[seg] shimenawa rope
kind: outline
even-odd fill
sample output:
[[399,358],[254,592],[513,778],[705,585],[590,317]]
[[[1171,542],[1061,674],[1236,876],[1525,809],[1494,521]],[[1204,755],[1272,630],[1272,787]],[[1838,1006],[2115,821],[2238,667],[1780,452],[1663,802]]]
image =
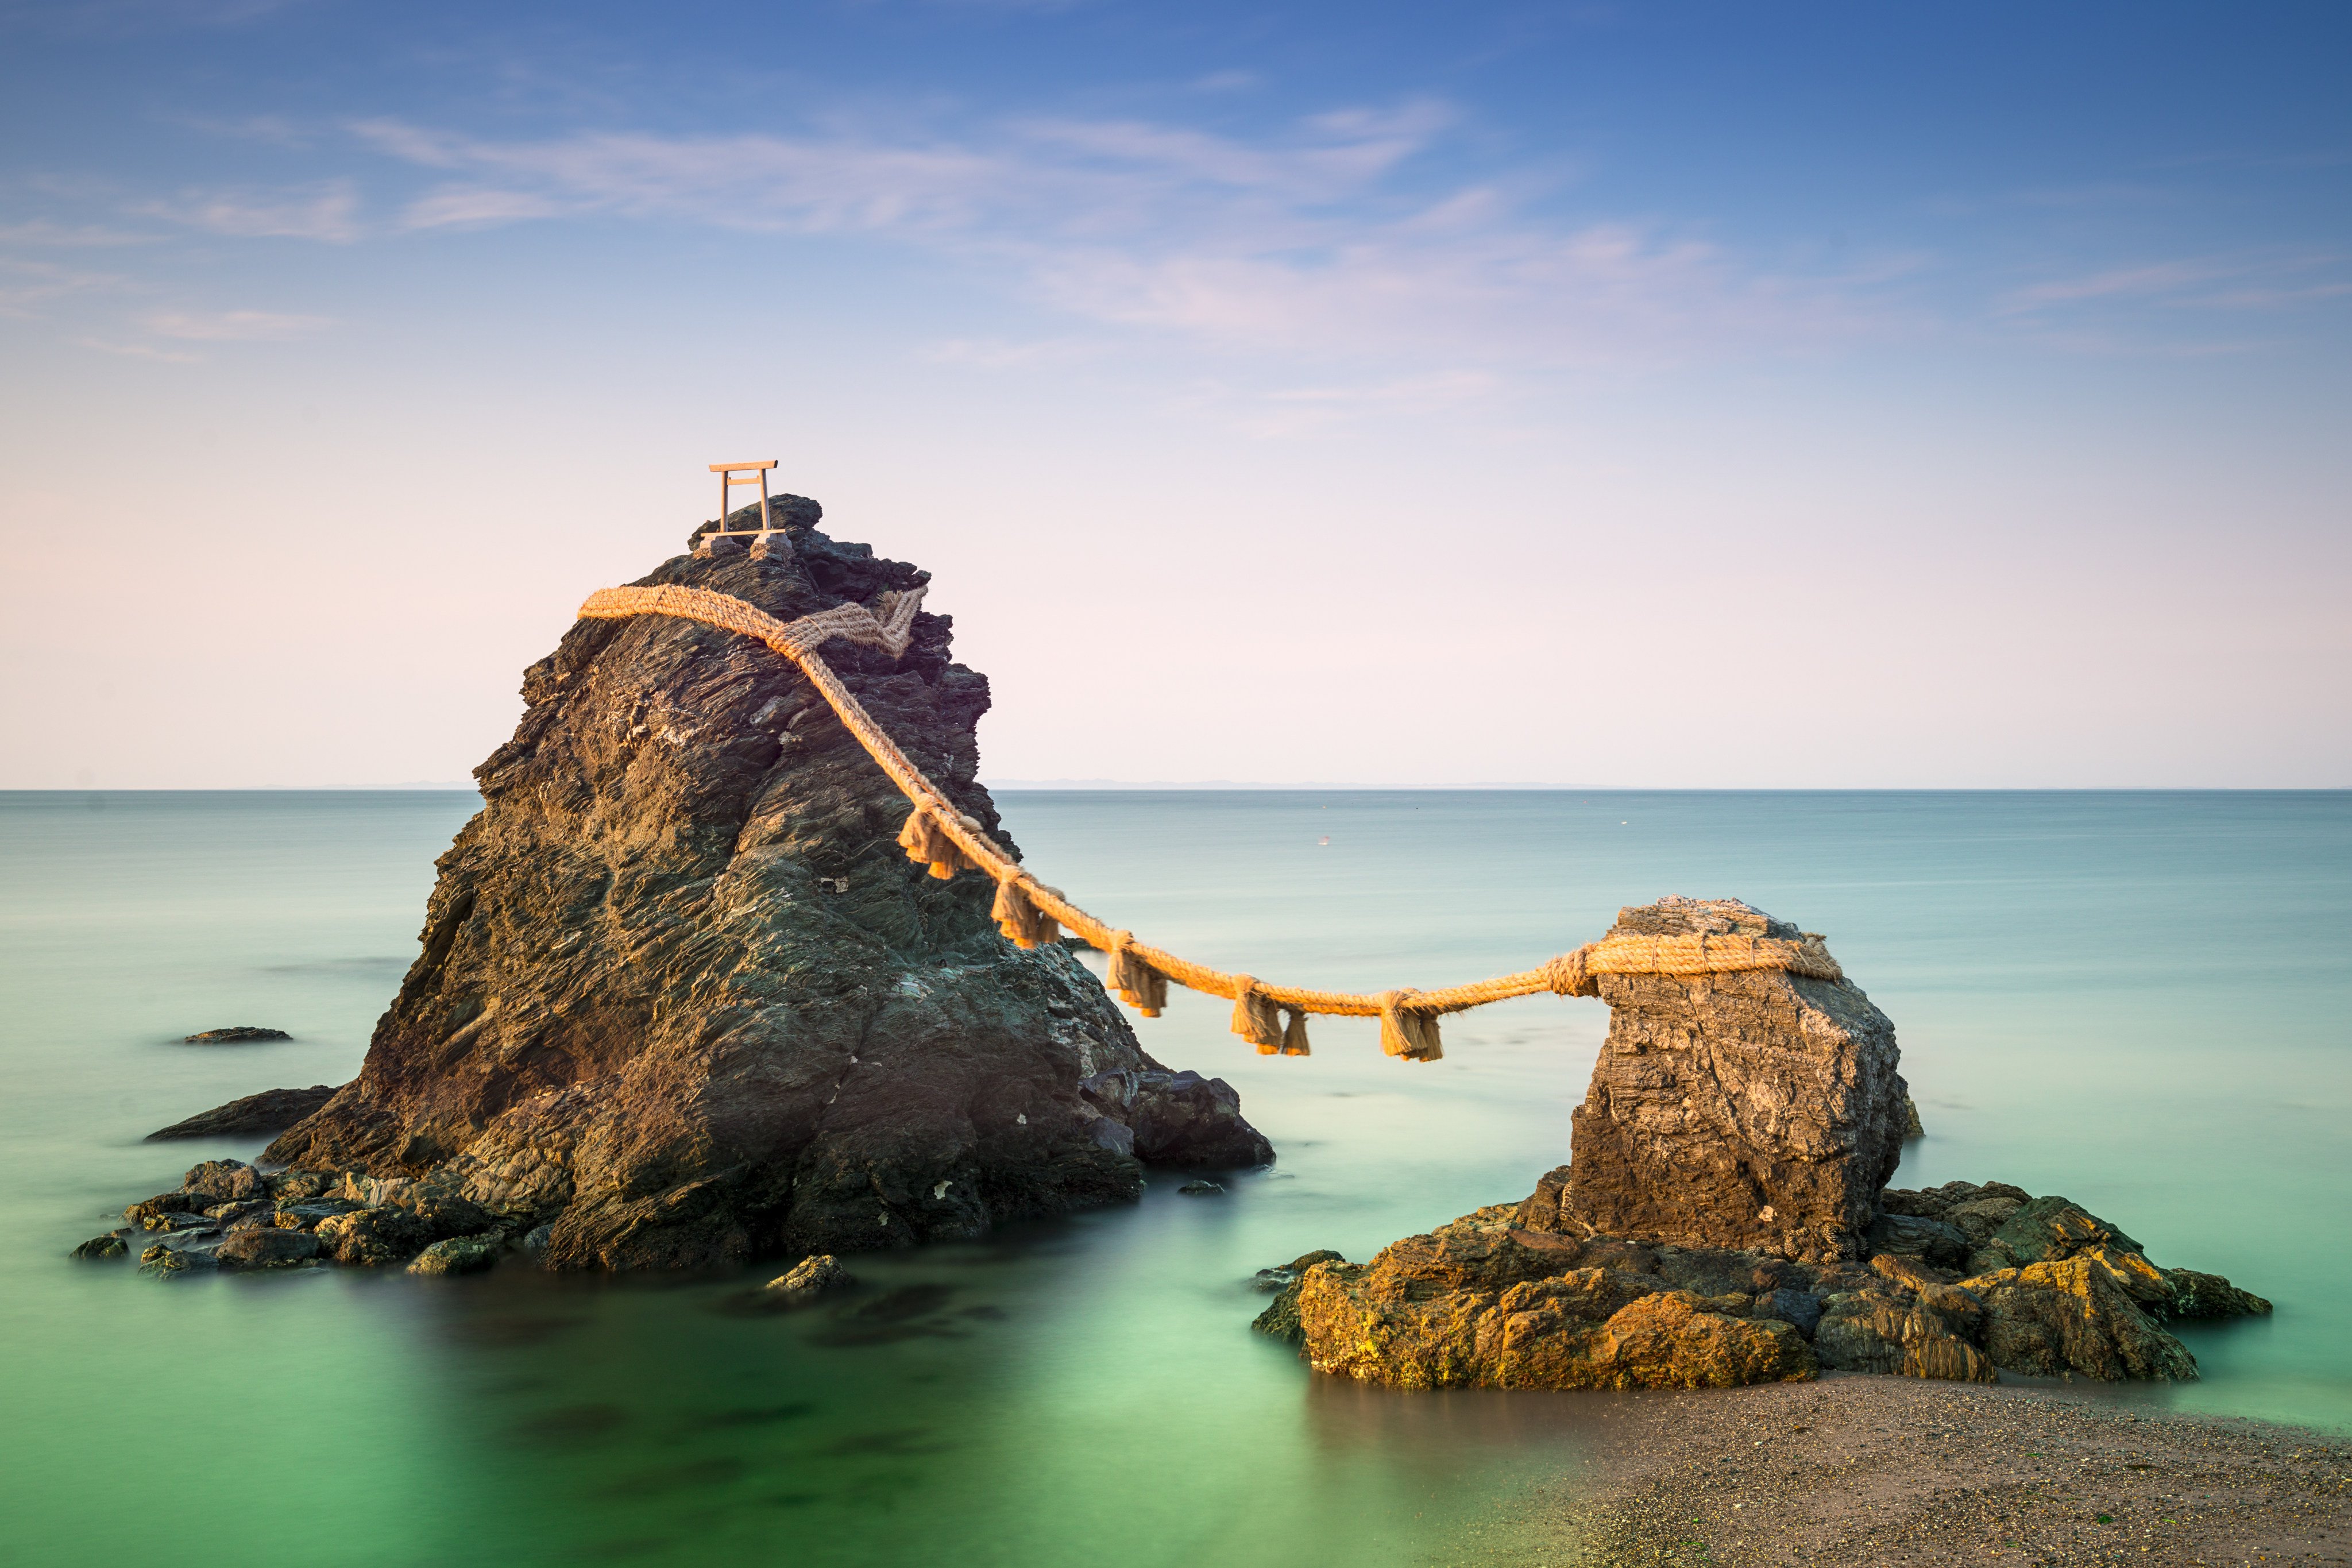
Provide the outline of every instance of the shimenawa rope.
[[881,595],[877,610],[848,603],[786,623],[732,595],[673,584],[604,589],[591,595],[579,610],[583,618],[615,619],[651,614],[699,621],[757,639],[795,664],[914,807],[897,841],[910,858],[944,880],[965,869],[984,872],[998,884],[992,914],[1004,936],[1024,949],[1055,942],[1064,927],[1108,956],[1106,984],[1148,1018],[1160,1016],[1170,982],[1235,1002],[1233,1030],[1265,1054],[1307,1055],[1306,1016],[1378,1016],[1383,1051],[1412,1061],[1441,1058],[1440,1016],[1530,994],[1597,996],[1596,976],[1612,973],[1705,974],[1778,970],[1833,982],[1843,976],[1818,934],[1796,940],[1736,935],[1608,936],[1528,970],[1432,992],[1401,988],[1370,994],[1268,984],[1250,975],[1215,971],[1137,941],[1130,931],[1109,927],[1026,871],[908,760],[816,651],[834,637],[904,655],[924,590]]

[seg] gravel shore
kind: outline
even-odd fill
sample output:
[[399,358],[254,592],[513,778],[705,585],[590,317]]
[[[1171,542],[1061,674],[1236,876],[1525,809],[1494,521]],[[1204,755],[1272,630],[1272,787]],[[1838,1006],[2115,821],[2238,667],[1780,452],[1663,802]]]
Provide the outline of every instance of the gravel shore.
[[2340,1563],[2352,1562],[2352,1438],[2248,1421],[2169,1415],[2062,1388],[1973,1385],[1832,1373],[1818,1382],[1706,1393],[1627,1394],[1596,1415],[1589,1468],[1538,1493],[1507,1561],[1564,1565],[1779,1564],[2137,1563],[2150,1564]]

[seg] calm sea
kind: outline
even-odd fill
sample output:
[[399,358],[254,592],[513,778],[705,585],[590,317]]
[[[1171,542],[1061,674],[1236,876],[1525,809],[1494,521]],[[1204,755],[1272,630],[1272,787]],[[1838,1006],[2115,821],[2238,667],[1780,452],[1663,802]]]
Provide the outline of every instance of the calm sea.
[[[348,1079],[411,953],[436,857],[476,805],[465,794],[0,794],[0,1563],[1050,1564],[1541,1563],[1496,1526],[1516,1496],[1573,1464],[1604,1396],[1390,1394],[1332,1384],[1249,1330],[1252,1270],[1327,1245],[1355,1258],[1485,1203],[1517,1198],[1559,1161],[1606,1018],[1599,1003],[1534,998],[1447,1021],[1445,1060],[1418,1067],[1381,1058],[1370,1024],[1318,1020],[1311,1058],[1259,1058],[1223,1031],[1224,1005],[1183,994],[1142,1037],[1164,1062],[1226,1076],[1281,1153],[1276,1168],[1200,1199],[1159,1178],[1141,1205],[1024,1228],[988,1243],[856,1262],[872,1300],[896,1290],[900,1320],[737,1316],[744,1279],[577,1279],[510,1268],[457,1281],[331,1271],[160,1282],[64,1254],[198,1158],[254,1154],[258,1141],[146,1146],[145,1131],[243,1092]],[[1311,985],[1435,985],[1525,966],[1601,933],[1618,906],[1672,893],[1738,896],[1818,931],[1896,1025],[1929,1137],[1910,1151],[1899,1184],[1997,1178],[2074,1197],[2139,1236],[2160,1261],[2216,1270],[2277,1300],[2274,1320],[2188,1331],[2207,1381],[2137,1396],[2173,1405],[2352,1427],[2352,795],[2335,794],[1037,793],[1007,794],[1004,815],[1034,866],[1096,911],[1203,962]],[[287,1028],[291,1043],[207,1050],[172,1043],[194,1029],[238,1022]]]

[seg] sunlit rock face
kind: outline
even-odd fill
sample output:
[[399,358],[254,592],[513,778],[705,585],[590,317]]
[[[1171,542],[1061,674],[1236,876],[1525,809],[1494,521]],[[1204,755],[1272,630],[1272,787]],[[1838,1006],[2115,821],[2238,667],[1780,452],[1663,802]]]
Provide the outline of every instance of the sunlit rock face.
[[[1777,970],[1706,975],[1604,974],[1597,979],[1612,1021],[1583,1104],[1572,1115],[1570,1165],[1549,1179],[1558,1197],[1554,1214],[1528,1213],[1522,1223],[1691,1247],[1753,1249],[1799,1260],[1827,1261],[1862,1257],[1880,1191],[1897,1165],[1907,1119],[1894,1026],[1857,985]],[[1622,910],[1611,934],[1679,936],[1696,933],[1798,939],[1798,929],[1737,900],[1673,899]]]
[[[559,1268],[691,1266],[792,1252],[845,1252],[978,1234],[1003,1219],[1136,1195],[1139,1126],[1169,1122],[1151,1086],[1168,1081],[1087,969],[1058,944],[1024,952],[998,936],[984,876],[933,879],[894,844],[908,805],[791,662],[751,639],[685,619],[582,620],[524,679],[525,713],[513,737],[476,771],[486,803],[441,860],[415,963],[377,1028],[361,1077],[270,1146],[268,1158],[299,1167],[415,1179],[477,1205]],[[822,652],[903,751],[998,842],[1011,844],[975,772],[987,679],[950,659],[949,618],[920,614],[903,657],[837,639]],[[753,553],[731,542],[672,559],[644,579],[731,594],[783,620],[923,585],[928,574],[816,531],[816,503],[790,496],[776,503],[790,543]],[[1208,1150],[1160,1136],[1140,1152],[1171,1163],[1227,1163],[1272,1152],[1234,1113]],[[1128,1099],[1082,1092],[1081,1080],[1137,1073]]]

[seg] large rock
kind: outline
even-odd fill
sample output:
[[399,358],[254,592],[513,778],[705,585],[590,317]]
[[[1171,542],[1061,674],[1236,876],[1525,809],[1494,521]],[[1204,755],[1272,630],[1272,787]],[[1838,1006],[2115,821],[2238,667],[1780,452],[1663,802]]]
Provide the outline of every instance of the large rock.
[[[1557,1227],[1705,1247],[1762,1250],[1792,1258],[1823,1261],[1863,1257],[1880,1190],[1897,1165],[1908,1118],[1893,1026],[1855,984],[1775,971],[1702,975],[1601,974],[1597,983],[1612,1018],[1585,1101],[1572,1115],[1571,1162],[1560,1188]],[[1736,900],[1672,899],[1622,910],[1611,934],[1675,936],[1699,933],[1799,939],[1799,930]]]
[[[1131,1127],[1127,1107],[1081,1093],[1081,1079],[1158,1068],[1091,973],[1056,942],[1021,952],[997,935],[983,876],[932,880],[894,844],[908,805],[790,662],[746,637],[672,617],[582,621],[525,677],[520,728],[476,773],[486,804],[440,862],[416,961],[376,1030],[361,1077],[268,1148],[269,1160],[385,1179],[434,1174],[513,1233],[549,1225],[542,1258],[555,1268],[686,1266],[972,1237],[1008,1218],[1137,1195],[1139,1155],[1189,1164],[1253,1163],[1267,1152],[1229,1103],[1199,1120],[1202,1142],[1156,1142],[1164,1119]],[[822,653],[905,752],[1001,843],[1006,841],[989,795],[974,780],[986,679],[950,660],[950,620],[924,614],[903,657],[835,639]],[[669,561],[642,582],[694,585],[737,595],[783,619],[920,587],[927,574],[814,531],[815,503],[783,498],[791,546],[757,560],[731,544]],[[413,1240],[397,1223],[343,1221],[338,1257],[385,1258]]]

